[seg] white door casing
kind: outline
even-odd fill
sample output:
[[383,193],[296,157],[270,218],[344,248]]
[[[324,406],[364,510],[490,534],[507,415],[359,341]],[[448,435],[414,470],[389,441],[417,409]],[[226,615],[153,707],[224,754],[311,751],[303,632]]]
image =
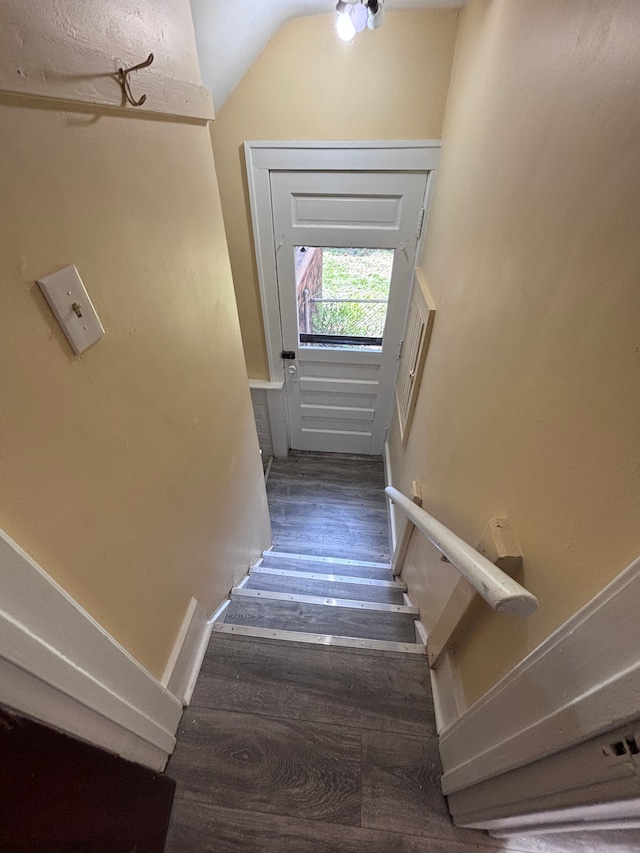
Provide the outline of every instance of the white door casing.
[[[341,173],[378,172],[391,175],[395,173],[421,173],[427,177],[427,201],[431,193],[440,154],[440,141],[346,142],[245,142],[245,150],[254,239],[269,369],[269,393],[275,408],[281,412],[284,408],[284,381],[287,364],[283,363],[280,353],[284,347],[280,317],[276,255],[276,246],[279,241],[274,233],[271,178],[273,172],[324,172]],[[275,445],[289,448],[290,444],[287,428],[281,417],[271,424]],[[408,255],[412,248],[415,257],[416,220],[408,231],[413,247],[406,247]],[[362,372],[366,374],[368,357],[375,354],[364,352]],[[390,382],[389,400],[393,393],[393,375]],[[275,396],[283,398],[282,404],[275,405]],[[339,246],[340,242],[330,241],[325,243]],[[385,434],[383,425],[380,434]]]
[[[427,181],[426,173],[381,172],[275,171],[271,173],[271,185],[283,348],[296,355],[296,360],[286,360],[285,377],[290,443],[293,449],[368,454],[382,453],[385,431],[390,419],[398,358],[408,303]],[[393,262],[386,323],[381,351],[343,346],[311,346],[300,343],[294,254],[296,246],[346,248],[393,249]]]

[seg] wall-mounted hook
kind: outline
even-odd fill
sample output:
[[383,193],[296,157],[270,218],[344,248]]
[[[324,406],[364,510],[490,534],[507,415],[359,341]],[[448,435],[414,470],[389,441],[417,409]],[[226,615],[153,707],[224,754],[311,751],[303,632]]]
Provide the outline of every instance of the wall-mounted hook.
[[146,60],[128,69],[118,68],[118,79],[126,99],[132,106],[141,106],[146,100],[146,94],[142,95],[139,100],[135,100],[132,94],[128,77],[130,73],[141,69],[150,66],[154,59],[153,53],[150,53]]

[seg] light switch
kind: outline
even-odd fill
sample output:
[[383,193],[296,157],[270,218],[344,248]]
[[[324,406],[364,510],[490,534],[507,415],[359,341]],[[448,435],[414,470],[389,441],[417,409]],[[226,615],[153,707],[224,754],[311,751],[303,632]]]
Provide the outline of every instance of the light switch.
[[72,265],[38,280],[39,285],[46,299],[75,353],[80,354],[97,341],[105,334],[102,326],[75,266]]

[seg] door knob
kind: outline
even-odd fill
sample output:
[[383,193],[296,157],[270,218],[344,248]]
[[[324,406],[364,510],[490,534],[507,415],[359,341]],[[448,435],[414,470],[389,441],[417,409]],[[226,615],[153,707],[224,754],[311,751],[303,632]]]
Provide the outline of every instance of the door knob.
[[297,371],[297,367],[294,365],[290,365],[288,368],[288,370],[289,374],[294,375]]

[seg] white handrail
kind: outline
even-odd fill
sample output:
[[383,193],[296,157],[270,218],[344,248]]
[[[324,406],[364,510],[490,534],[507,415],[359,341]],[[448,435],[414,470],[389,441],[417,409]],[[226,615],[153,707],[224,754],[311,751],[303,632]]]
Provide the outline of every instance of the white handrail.
[[422,532],[489,604],[497,612],[524,617],[531,615],[539,607],[537,598],[435,518],[419,507],[395,488],[390,486],[385,488],[385,493],[390,500],[399,507],[411,522]]

